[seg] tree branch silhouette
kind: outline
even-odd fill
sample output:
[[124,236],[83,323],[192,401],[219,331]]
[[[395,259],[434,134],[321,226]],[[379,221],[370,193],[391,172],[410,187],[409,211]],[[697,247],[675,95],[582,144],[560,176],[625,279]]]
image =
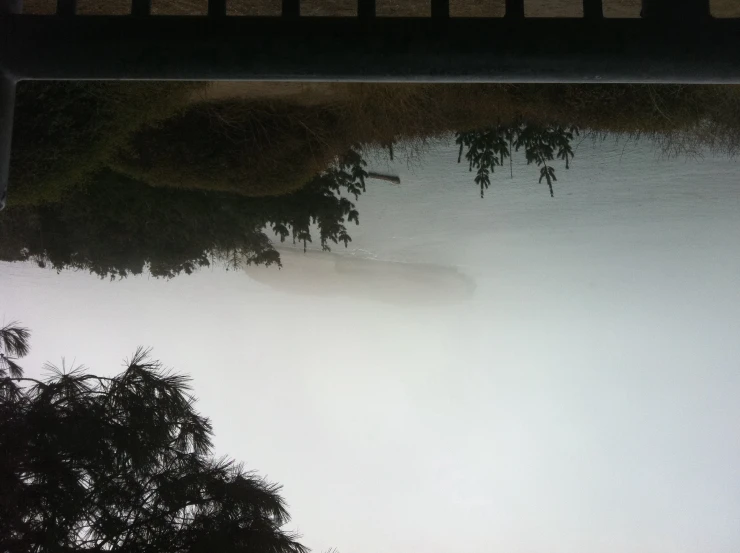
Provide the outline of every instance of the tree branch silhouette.
[[[188,377],[164,369],[161,363],[151,358],[150,349],[138,348],[117,376],[107,377],[84,373],[81,368],[53,369],[46,380],[10,375],[6,369],[0,369],[0,490],[0,550],[46,552],[71,551],[120,551],[128,553],[192,553],[216,551],[230,553],[308,553],[297,537],[281,528],[290,520],[279,486],[263,479],[227,458],[212,459],[211,422],[196,411]],[[10,350],[28,352],[29,332],[13,334],[17,338]]]

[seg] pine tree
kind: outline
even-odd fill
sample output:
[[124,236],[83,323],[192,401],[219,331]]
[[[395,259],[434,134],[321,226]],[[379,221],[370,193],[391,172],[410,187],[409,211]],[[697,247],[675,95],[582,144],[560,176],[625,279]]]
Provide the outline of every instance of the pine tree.
[[13,321],[0,328],[0,378],[9,375],[13,377],[18,377],[22,376],[23,370],[17,363],[20,358],[24,357],[29,353],[30,347],[29,343],[30,333],[28,329],[20,326],[17,322]]
[[[97,551],[136,553],[307,553],[307,549],[296,541],[296,536],[281,529],[290,518],[278,487],[230,460],[212,458],[212,429],[209,420],[196,412],[187,377],[167,371],[142,348],[137,350],[122,373],[111,378],[47,365],[51,376],[43,381],[24,377],[21,370],[0,371],[0,551],[43,553]],[[21,356],[28,352],[28,330],[8,325],[0,336],[4,353]]]

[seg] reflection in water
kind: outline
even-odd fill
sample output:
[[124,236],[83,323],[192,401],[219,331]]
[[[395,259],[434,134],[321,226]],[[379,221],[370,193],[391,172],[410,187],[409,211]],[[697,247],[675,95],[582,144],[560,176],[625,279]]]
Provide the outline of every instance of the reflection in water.
[[658,140],[669,153],[699,153],[707,149],[734,153],[740,128],[735,89],[726,87],[462,86],[328,85],[322,96],[309,88],[306,98],[277,102],[265,97],[250,97],[248,88],[210,103],[200,93],[205,85],[197,83],[24,83],[18,102],[18,129],[14,141],[11,205],[0,219],[0,260],[33,261],[42,266],[88,270],[102,277],[121,277],[148,271],[155,276],[171,277],[219,262],[235,268],[252,264],[280,266],[280,257],[264,230],[307,247],[315,238],[322,249],[352,241],[346,224],[360,222],[355,202],[365,189],[365,152],[381,149],[423,163],[433,138],[453,136],[459,147],[458,162],[465,158],[483,197],[496,168],[507,166],[513,179],[513,155],[521,150],[528,165],[534,163],[553,197],[557,158],[569,169],[579,131],[594,137],[613,132]]
[[[171,278],[181,273],[190,274],[198,268],[220,263],[234,269],[254,265],[281,265],[280,255],[264,232],[268,228],[283,242],[288,239],[303,245],[304,253],[315,234],[322,251],[330,251],[330,243],[348,245],[351,239],[345,223],[359,224],[359,212],[347,194],[357,200],[366,189],[366,163],[357,151],[349,150],[297,191],[278,197],[249,198],[220,191],[203,192],[149,186],[117,172],[107,171],[100,173],[82,188],[69,191],[61,203],[11,207],[0,220],[0,261],[33,261],[42,268],[87,270],[102,277],[124,277],[147,271],[154,276]],[[491,173],[508,159],[513,177],[512,154],[522,148],[527,162],[540,166],[540,182],[545,179],[553,196],[554,168],[547,163],[556,156],[564,160],[567,168],[574,154],[571,143],[577,130],[560,127],[518,124],[456,134],[460,161],[464,151],[481,193],[490,186]],[[420,281],[417,294],[426,288]]]
[[515,151],[523,150],[528,164],[536,164],[540,170],[539,182],[545,179],[549,189],[550,196],[554,198],[553,182],[557,180],[554,167],[548,164],[556,157],[564,161],[567,170],[570,166],[570,161],[574,156],[572,144],[573,138],[578,135],[578,127],[548,126],[537,125],[526,123],[506,126],[499,126],[481,130],[456,133],[456,142],[460,147],[458,158],[459,163],[465,150],[465,158],[469,163],[470,170],[477,169],[475,181],[480,187],[481,199],[490,185],[490,176],[494,171],[496,166],[503,166],[509,160],[512,179],[513,173],[511,157]]
[[303,295],[351,297],[400,305],[425,305],[460,301],[471,297],[475,289],[475,282],[455,268],[426,264],[390,262],[344,255],[316,252],[303,255],[293,250],[282,249],[280,254],[284,269],[277,273],[266,268],[254,266],[246,269],[247,274],[252,278],[282,292]]
[[612,132],[628,138],[657,140],[667,153],[735,152],[740,124],[736,89],[730,87],[522,85],[492,86],[329,85],[311,88],[291,100],[270,98],[270,84],[253,89],[237,87],[209,102],[200,83],[23,83],[18,102],[18,128],[15,136],[10,205],[0,219],[0,260],[33,261],[42,266],[88,270],[102,277],[120,277],[147,271],[156,276],[171,277],[219,262],[235,268],[248,265],[280,265],[280,256],[264,231],[307,247],[315,238],[322,249],[352,241],[348,224],[359,222],[358,196],[365,191],[364,155],[382,148],[402,159],[423,163],[436,137],[453,137],[459,146],[458,163],[465,157],[482,197],[496,170],[507,166],[513,179],[514,154],[521,151],[527,163],[539,167],[539,183],[546,182],[553,197],[557,159],[569,169],[578,133],[594,138]]
[[[359,212],[346,194],[357,200],[366,189],[366,162],[357,151],[351,149],[334,160],[330,166],[295,191],[282,196],[250,198],[219,191],[201,192],[149,186],[119,172],[108,170],[96,174],[92,181],[65,194],[63,201],[35,206],[15,206],[0,219],[0,259],[7,261],[33,261],[42,268],[87,270],[102,277],[124,277],[147,271],[154,276],[171,278],[218,262],[233,268],[254,265],[281,265],[280,256],[264,232],[267,227],[283,242],[288,239],[302,244],[304,252],[313,240],[312,227],[322,251],[330,251],[330,243],[347,245],[352,240],[345,223],[359,224]],[[564,160],[567,168],[573,155],[572,140],[578,129],[521,123],[456,134],[460,162],[464,151],[470,170],[476,169],[475,183],[479,185],[481,197],[490,184],[491,174],[517,151],[523,148],[527,164],[534,163],[540,167],[540,182],[545,179],[553,197],[554,168],[548,164],[556,156]],[[388,143],[390,157],[393,161],[393,143]]]
[[358,214],[353,203],[340,193],[348,193],[356,198],[365,190],[363,161],[356,152],[350,151],[333,166],[312,179],[298,192],[279,198],[248,198],[220,192],[204,192],[151,187],[118,174],[106,172],[81,190],[73,190],[59,203],[10,208],[0,219],[0,259],[8,261],[34,261],[41,267],[49,266],[59,271],[65,268],[87,270],[102,277],[124,277],[147,270],[154,276],[170,277],[218,262],[233,268],[254,264],[280,265],[280,257],[263,230],[269,226],[284,242],[288,237],[305,245],[312,240],[312,224],[316,226],[318,242],[323,250],[330,250],[329,243],[347,245],[350,239],[344,222],[358,223]]

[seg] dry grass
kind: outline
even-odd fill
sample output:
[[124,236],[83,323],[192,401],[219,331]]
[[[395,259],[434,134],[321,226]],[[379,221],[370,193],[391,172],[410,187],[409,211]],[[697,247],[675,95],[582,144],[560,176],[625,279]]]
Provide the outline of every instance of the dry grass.
[[[617,133],[658,140],[674,155],[690,153],[703,146],[733,152],[740,143],[740,87],[712,87],[600,85],[385,84],[365,83],[317,83],[304,90],[299,83],[287,88],[279,83],[244,84],[248,94],[196,104],[187,112],[155,128],[145,128],[135,135],[130,147],[119,158],[114,168],[153,185],[230,191],[252,196],[274,195],[295,190],[351,146],[383,146],[393,142],[399,155],[414,155],[423,150],[428,139],[449,133],[524,120],[540,124],[557,123],[577,126],[593,133]],[[282,91],[282,96],[271,92],[271,87]]]
[[[11,180],[14,184],[13,203],[56,201],[67,191],[86,183],[92,175],[111,168],[154,186],[236,192],[253,197],[294,192],[351,146],[385,146],[392,142],[400,156],[423,153],[427,140],[436,136],[525,120],[531,123],[574,125],[594,133],[620,133],[659,140],[675,156],[705,146],[735,154],[740,142],[740,87],[714,86],[423,84],[331,83],[310,84],[254,83],[228,86],[223,95],[212,95],[197,84],[78,83],[27,83],[20,88]],[[156,107],[151,104],[151,97],[159,98]]]
[[[525,7],[527,16],[542,17],[577,17],[582,15],[581,0],[526,0]],[[504,0],[451,0],[451,16],[456,17],[498,17],[504,14]],[[377,9],[380,16],[398,17],[417,16],[430,16],[429,0],[377,0]],[[352,0],[302,0],[302,11],[303,15],[322,16],[350,16],[356,14],[356,2]],[[228,6],[230,15],[278,15],[280,11],[280,0],[230,0]],[[153,10],[155,14],[202,14],[206,12],[207,0],[153,0]],[[130,8],[130,0],[79,0],[79,12],[89,14],[126,14]],[[604,0],[605,16],[610,17],[638,17],[641,0]],[[711,0],[712,13],[717,17],[740,17],[740,3],[736,0]],[[57,0],[25,0],[25,10],[30,13],[53,13]]]
[[354,141],[380,143],[394,137],[410,137],[427,136],[455,130],[464,130],[522,118],[543,122],[566,122],[601,132],[626,133],[668,133],[694,125],[707,118],[740,128],[740,86],[627,85],[553,84],[500,84],[340,83],[216,82],[194,95],[197,102],[216,106],[225,101],[236,101],[242,110],[254,105],[269,104],[279,109],[292,107],[327,109],[340,114],[341,121],[353,129]]

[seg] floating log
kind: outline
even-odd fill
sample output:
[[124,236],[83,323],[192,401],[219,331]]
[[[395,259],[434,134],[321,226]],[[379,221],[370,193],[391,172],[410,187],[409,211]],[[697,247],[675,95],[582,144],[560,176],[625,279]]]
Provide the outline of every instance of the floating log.
[[368,172],[368,178],[383,180],[390,182],[394,184],[400,184],[401,182],[400,177],[392,175],[387,175],[374,172]]

